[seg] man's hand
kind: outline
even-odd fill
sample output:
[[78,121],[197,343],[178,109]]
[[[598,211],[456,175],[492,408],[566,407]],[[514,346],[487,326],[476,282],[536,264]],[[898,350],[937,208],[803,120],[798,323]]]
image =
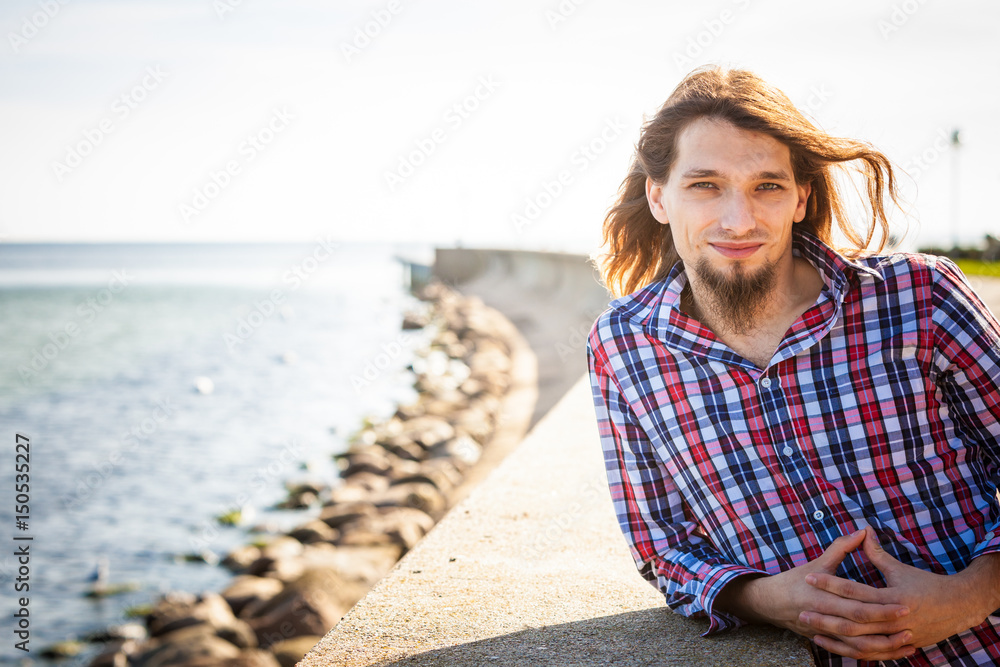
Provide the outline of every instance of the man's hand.
[[907,644],[917,647],[930,646],[979,624],[1000,606],[1000,555],[986,555],[976,559],[966,570],[951,576],[930,573],[901,563],[883,550],[871,528],[866,528],[863,542],[864,552],[870,561],[884,576],[888,587],[879,589],[836,577],[830,572],[818,572],[806,576],[805,582],[817,589],[836,596],[848,603],[895,605],[908,609],[909,613],[890,623],[870,623],[860,619],[816,608],[804,611],[799,619],[813,633],[816,644],[834,653],[858,659],[887,659],[873,656],[864,651],[869,635],[908,634]]
[[[880,590],[834,577],[834,573],[847,554],[859,549],[866,540],[866,530],[860,530],[856,533],[836,539],[820,557],[808,563],[772,576],[738,578],[726,586],[716,599],[714,608],[731,613],[746,621],[770,623],[810,638],[819,635],[817,644],[835,653],[852,657],[864,655],[866,659],[875,660],[900,659],[913,653],[912,632],[904,620],[909,612],[908,606],[895,600],[882,600],[866,593],[864,598],[844,596],[819,584],[833,585],[829,581],[846,583],[876,592]],[[831,623],[851,623],[853,628],[863,628],[863,632],[848,637],[831,630]],[[818,627],[813,624],[821,619]]]

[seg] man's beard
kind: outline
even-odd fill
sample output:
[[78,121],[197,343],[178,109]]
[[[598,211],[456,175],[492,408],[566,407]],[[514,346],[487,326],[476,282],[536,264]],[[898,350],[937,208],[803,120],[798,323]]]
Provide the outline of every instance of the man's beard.
[[694,272],[702,285],[707,288],[709,301],[704,307],[712,310],[724,328],[734,333],[742,335],[751,331],[759,325],[759,316],[764,309],[775,278],[775,265],[768,262],[752,274],[747,274],[740,263],[735,264],[730,275],[718,271],[711,266],[707,258],[701,257],[694,268]]

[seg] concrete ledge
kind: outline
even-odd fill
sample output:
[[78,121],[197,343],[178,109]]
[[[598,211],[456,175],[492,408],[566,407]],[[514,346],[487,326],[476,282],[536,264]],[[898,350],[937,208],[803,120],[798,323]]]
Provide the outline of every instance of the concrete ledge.
[[707,639],[699,637],[706,623],[682,618],[665,609],[661,595],[637,574],[614,518],[606,485],[589,387],[583,377],[492,474],[436,526],[299,664],[305,667],[392,665],[654,665],[813,665],[805,640],[771,628],[746,628]]

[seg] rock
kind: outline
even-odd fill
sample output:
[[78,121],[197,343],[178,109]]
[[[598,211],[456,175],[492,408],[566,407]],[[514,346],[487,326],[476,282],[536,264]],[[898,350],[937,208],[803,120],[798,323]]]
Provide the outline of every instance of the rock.
[[104,643],[122,640],[144,640],[148,634],[144,625],[137,623],[125,623],[119,625],[109,626],[102,630],[89,633],[84,637],[84,641],[91,643]]
[[385,474],[377,474],[370,472],[358,472],[344,478],[344,486],[348,486],[357,487],[368,492],[376,492],[381,491],[388,487],[390,481]]
[[239,648],[212,633],[208,625],[200,625],[176,631],[150,643],[144,651],[134,656],[130,663],[137,667],[167,667],[180,664],[188,665],[199,661],[203,664],[211,664],[238,657],[241,653]]
[[318,502],[318,496],[315,492],[308,490],[290,493],[286,499],[276,505],[276,509],[304,509],[310,507]]
[[482,453],[482,448],[475,440],[468,436],[459,436],[459,437],[435,447],[428,454],[430,459],[443,458],[451,461],[457,466],[467,468],[478,462]]
[[[260,649],[243,650],[237,657],[228,659],[218,663],[210,664],[206,664],[202,667],[281,667],[281,663],[271,652]],[[190,665],[187,667],[199,667],[196,665]]]
[[309,522],[291,531],[288,535],[304,544],[310,544],[320,542],[332,542],[338,537],[338,531],[330,527],[322,521],[317,519]]
[[332,490],[330,494],[330,502],[340,504],[347,504],[363,502],[371,495],[371,491],[363,487],[349,484],[345,484]]
[[417,443],[404,436],[397,435],[389,439],[379,441],[378,444],[383,447],[386,451],[401,459],[420,462],[425,456],[425,448]]
[[274,656],[282,667],[294,667],[323,637],[316,635],[307,635],[281,641],[273,645],[270,649]]
[[271,558],[264,556],[248,568],[247,573],[255,576],[271,578],[284,582],[291,581],[302,574],[303,568],[299,554],[292,556],[283,556],[276,558]]
[[373,585],[389,571],[403,553],[397,546],[365,546],[353,547],[335,546],[323,543],[308,547],[302,557],[307,569],[322,568],[329,568],[336,571],[347,580]]
[[[425,483],[434,485],[443,495],[447,496],[457,484],[452,476],[445,472],[443,468],[438,468],[430,466],[422,466],[422,471],[418,474],[405,477],[393,481],[393,485],[412,483]],[[440,458],[435,461],[447,461],[447,459]]]
[[140,645],[138,641],[134,639],[114,639],[107,642],[101,652],[90,661],[89,667],[127,667],[129,660],[129,656],[135,654]]
[[279,536],[273,540],[261,549],[261,556],[274,559],[297,556],[301,554],[303,550],[303,544],[296,539],[286,536]]
[[404,426],[404,435],[420,445],[426,450],[438,444],[454,437],[454,429],[451,424],[439,417],[425,416],[407,421]]
[[331,528],[338,529],[344,524],[369,516],[374,516],[378,513],[375,507],[371,502],[365,502],[341,503],[329,505],[322,509],[319,518]]
[[235,623],[236,619],[228,605],[222,597],[215,593],[206,593],[193,600],[187,597],[175,597],[165,596],[155,607],[147,619],[147,627],[152,637],[164,635],[192,625],[205,624],[215,630],[227,627]]
[[384,492],[374,497],[373,502],[378,506],[395,506],[416,508],[433,515],[443,512],[447,505],[445,497],[432,483],[410,482],[391,486]]
[[342,532],[336,543],[339,546],[361,547],[382,546],[388,546],[396,544],[392,537],[385,533],[380,531],[359,527],[357,528]]
[[261,554],[261,550],[257,546],[251,545],[246,545],[235,549],[226,556],[222,561],[222,565],[231,571],[238,573],[244,571],[254,562],[260,558]]
[[322,636],[335,625],[351,606],[367,592],[368,586],[363,583],[348,581],[334,570],[327,568],[314,568],[305,571],[297,580],[286,585],[285,589],[262,607],[248,621],[257,634],[261,647],[266,648],[285,639],[306,635]]
[[73,657],[78,655],[83,651],[85,644],[82,642],[69,640],[54,643],[42,649],[39,655],[43,658],[58,660]]
[[246,622],[241,620],[235,620],[232,624],[217,630],[216,635],[221,638],[231,643],[235,646],[242,649],[255,649],[258,645],[256,634]]
[[282,582],[273,578],[245,575],[241,575],[235,579],[221,594],[230,606],[234,614],[238,617],[242,617],[241,612],[250,605],[261,604],[269,600],[279,593],[284,587]]

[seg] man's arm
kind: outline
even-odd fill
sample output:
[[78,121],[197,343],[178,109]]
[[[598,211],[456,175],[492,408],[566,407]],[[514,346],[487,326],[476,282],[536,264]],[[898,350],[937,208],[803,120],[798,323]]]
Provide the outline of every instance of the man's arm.
[[709,634],[744,624],[739,618],[713,611],[715,596],[733,578],[761,571],[728,561],[701,533],[698,526],[687,517],[677,488],[664,469],[638,419],[611,373],[605,352],[593,335],[588,350],[591,384],[610,489],[618,521],[640,573],[662,592],[669,607],[683,616],[708,616],[710,621]]

